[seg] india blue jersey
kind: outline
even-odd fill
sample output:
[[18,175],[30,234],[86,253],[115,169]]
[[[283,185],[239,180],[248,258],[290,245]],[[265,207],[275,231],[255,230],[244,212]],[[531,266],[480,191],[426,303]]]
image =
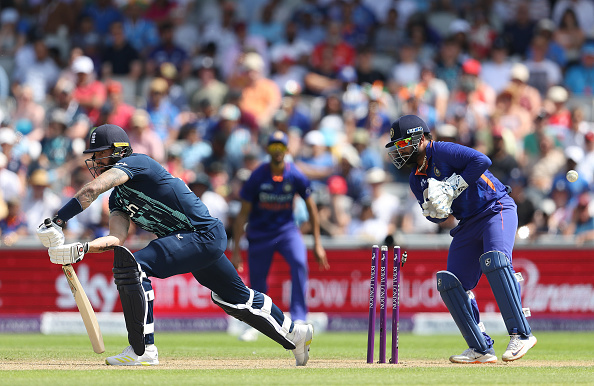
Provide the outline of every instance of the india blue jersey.
[[[411,189],[421,205],[427,198],[428,178],[433,178],[440,181],[448,178],[454,173],[461,176],[469,186],[453,202],[451,207],[454,215],[458,220],[462,221],[486,209],[495,203],[507,193],[506,187],[488,171],[491,161],[487,156],[471,148],[454,143],[432,141],[426,146],[427,160],[427,166],[426,173],[422,173],[415,169],[410,173],[409,181]],[[433,219],[428,217],[431,221],[438,222],[444,221],[444,219]]]
[[181,179],[174,177],[157,162],[145,154],[132,154],[116,163],[113,167],[124,171],[130,178],[127,182],[114,188],[109,199],[109,205],[110,211],[119,210],[128,214],[133,222],[143,229],[153,233],[160,237],[179,231],[208,230],[215,226],[218,220],[210,215],[206,207]]
[[305,199],[311,195],[310,181],[292,163],[286,162],[282,178],[272,177],[270,163],[264,163],[255,170],[243,186],[240,195],[242,199],[251,203],[252,207],[248,221],[247,236],[253,238],[268,235],[272,232],[279,232],[296,226],[293,217],[293,201],[296,193]]

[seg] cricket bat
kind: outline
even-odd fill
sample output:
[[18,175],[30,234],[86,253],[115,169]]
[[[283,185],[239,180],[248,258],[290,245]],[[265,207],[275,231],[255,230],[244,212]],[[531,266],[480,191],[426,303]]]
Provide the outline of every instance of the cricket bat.
[[62,268],[67,280],[82,318],[93,348],[94,352],[99,354],[105,351],[104,343],[97,319],[91,304],[71,264],[62,265]]

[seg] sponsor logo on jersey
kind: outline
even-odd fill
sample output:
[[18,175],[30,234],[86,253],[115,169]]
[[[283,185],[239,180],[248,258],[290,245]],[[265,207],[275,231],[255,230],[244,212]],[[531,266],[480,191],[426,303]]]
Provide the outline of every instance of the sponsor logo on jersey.
[[261,184],[260,189],[263,190],[273,190],[274,188],[272,184],[268,183],[263,183],[265,184]]
[[440,177],[441,175],[441,173],[437,167],[434,167],[434,172],[435,176]]

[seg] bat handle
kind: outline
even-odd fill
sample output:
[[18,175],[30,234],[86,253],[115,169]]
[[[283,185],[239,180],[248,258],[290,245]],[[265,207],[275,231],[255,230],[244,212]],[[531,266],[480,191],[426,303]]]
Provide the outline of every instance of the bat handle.
[[51,222],[52,222],[50,218],[46,218],[44,221],[44,225],[48,228],[52,227],[51,226]]

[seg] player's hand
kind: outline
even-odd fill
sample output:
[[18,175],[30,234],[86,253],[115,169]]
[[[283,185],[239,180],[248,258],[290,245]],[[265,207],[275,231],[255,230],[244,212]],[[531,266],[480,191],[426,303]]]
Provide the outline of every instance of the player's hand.
[[241,255],[239,251],[233,251],[233,252],[232,256],[230,260],[235,268],[239,273],[243,272],[243,260]]
[[64,234],[62,228],[48,218],[37,228],[36,233],[38,237],[42,243],[46,248],[55,247],[59,246],[64,244]]
[[325,270],[329,270],[330,266],[327,260],[327,256],[325,251],[322,245],[319,244],[314,247],[314,255],[319,265],[319,269],[323,271]]
[[422,212],[423,216],[428,217],[434,218],[438,218],[436,209],[430,201],[426,201],[421,205],[422,207]]
[[49,248],[48,251],[50,257],[50,261],[55,264],[63,265],[76,263],[82,260],[85,254],[88,250],[88,243],[83,243],[78,242]]

